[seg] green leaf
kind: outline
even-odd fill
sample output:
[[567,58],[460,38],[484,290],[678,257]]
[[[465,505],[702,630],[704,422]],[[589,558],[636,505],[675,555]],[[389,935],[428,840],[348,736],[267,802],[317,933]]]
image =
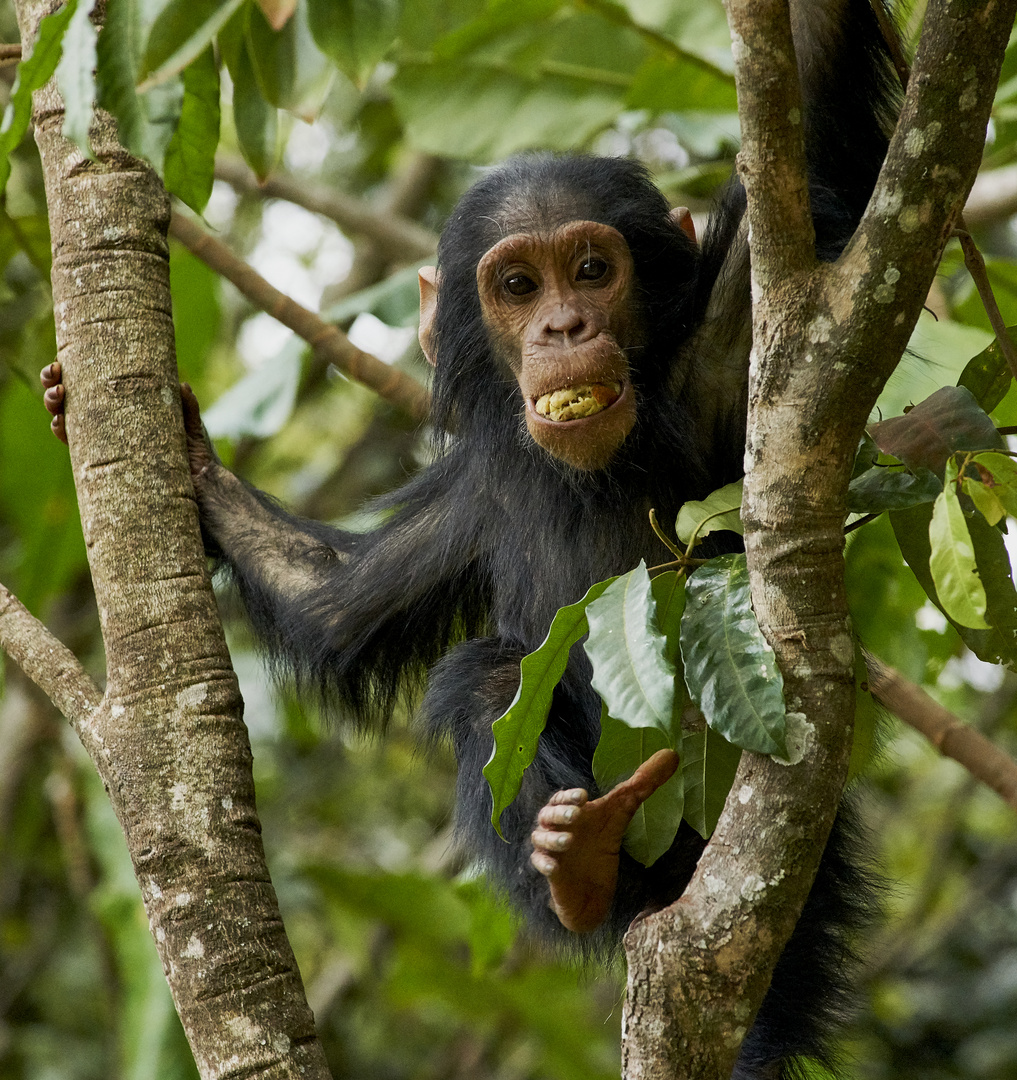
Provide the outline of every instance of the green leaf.
[[206,362],[218,338],[221,315],[219,292],[221,279],[215,272],[180,244],[173,242],[170,251],[170,277],[177,358],[181,379],[193,382],[203,376]]
[[199,214],[204,210],[212,191],[215,153],[218,145],[220,121],[220,95],[219,74],[213,50],[210,46],[184,69],[182,76],[184,95],[178,125],[165,151],[164,178],[167,189]]
[[92,157],[89,139],[89,131],[96,94],[95,73],[97,58],[96,42],[97,31],[90,18],[96,0],[79,0],[63,38],[62,55],[56,69],[56,79],[66,107],[62,134],[74,142],[86,157]]
[[636,71],[626,97],[626,107],[634,109],[647,109],[657,112],[679,112],[693,110],[704,112],[733,112],[738,108],[733,76],[723,72],[705,61],[697,62],[693,58],[657,55],[650,58]]
[[642,560],[637,568],[618,578],[588,609],[589,635],[584,647],[593,665],[592,685],[604,701],[611,716],[632,727],[654,727],[666,733],[671,730],[671,716],[674,699],[674,666],[665,659],[665,640],[657,625],[650,581],[645,565]]
[[395,39],[399,27],[400,7],[398,0],[308,0],[308,24],[318,48],[327,56],[355,83],[362,85],[376,64],[388,51]]
[[[601,736],[593,760],[594,776],[601,791],[605,792],[634,773],[641,764],[660,749],[675,749],[672,734],[655,728],[642,727],[634,728],[610,716],[605,707],[601,717]],[[679,769],[670,779],[641,804],[625,833],[623,845],[630,855],[645,866],[650,866],[669,849],[675,838],[684,811],[683,772]]]
[[243,12],[239,12],[219,33],[219,45],[233,83],[233,112],[238,141],[242,155],[260,180],[264,180],[275,166],[278,152],[278,111],[263,98],[249,54]]
[[[1011,384],[1012,376],[1007,362],[1000,348],[998,340],[994,340],[989,346],[970,360],[959,377],[957,385],[967,388],[973,395],[978,404],[986,413],[990,413],[1004,398]],[[1008,327],[1007,333],[1013,343],[1017,346],[1017,327]]]
[[874,467],[852,480],[848,490],[847,507],[850,512],[868,514],[933,502],[942,490],[942,483],[934,473],[924,467],[917,467],[915,474],[905,470],[879,467]]
[[960,482],[962,492],[970,497],[976,508],[986,519],[989,525],[997,525],[1006,515],[1006,510],[993,489],[983,483],[966,476]]
[[772,650],[760,630],[751,605],[745,555],[720,556],[694,571],[688,582],[686,610],[682,621],[681,644],[685,665],[685,679],[693,700],[703,713],[709,726],[740,748],[787,757],[785,708],[782,695],[783,681]]
[[990,478],[991,491],[1009,515],[1017,517],[1017,464],[1013,459],[1002,453],[985,453],[976,455],[973,460],[983,478],[987,473]]
[[140,66],[138,92],[142,93],[178,74],[211,44],[216,35],[246,0],[169,0],[154,21],[145,44]]
[[77,0],[68,0],[65,6],[42,19],[30,56],[19,63],[9,101],[0,124],[0,192],[4,191],[11,172],[10,156],[20,143],[31,121],[32,93],[43,86],[53,74],[60,58],[63,38],[68,25],[76,10]]
[[744,481],[740,479],[713,492],[704,500],[686,502],[680,509],[676,525],[677,535],[683,543],[688,544],[694,535],[700,539],[715,531],[728,530],[743,535],[743,528],[740,517],[740,511]]
[[684,713],[680,754],[682,759],[681,769],[684,783],[684,818],[706,840],[712,835],[733,782],[742,751],[706,725],[705,720],[697,710],[689,710]]
[[986,601],[985,591],[976,570],[975,555],[967,525],[954,486],[958,469],[952,459],[947,463],[944,489],[935,502],[929,532],[931,551],[929,566],[938,597],[946,613],[956,622],[975,629],[989,629],[989,624],[985,621]]
[[259,7],[248,5],[246,28],[248,52],[262,95],[269,104],[292,111],[306,121],[313,120],[321,108],[333,76],[333,68],[316,45],[308,25],[306,0],[299,0],[293,14],[279,30],[273,30]]
[[566,668],[570,649],[588,630],[586,609],[616,579],[612,578],[592,586],[579,602],[559,609],[544,641],[535,651],[522,659],[520,667],[520,685],[510,707],[492,726],[494,742],[491,756],[483,770],[493,796],[492,824],[500,836],[500,814],[514,801],[520,789],[524,772],[534,759],[540,735],[546,723],[553,693]]

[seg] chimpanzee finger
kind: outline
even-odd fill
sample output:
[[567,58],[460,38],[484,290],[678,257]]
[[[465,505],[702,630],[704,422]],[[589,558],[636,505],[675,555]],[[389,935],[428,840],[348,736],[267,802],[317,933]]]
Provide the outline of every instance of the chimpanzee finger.
[[55,361],[43,368],[40,374],[40,378],[43,385],[47,390],[61,383],[62,377],[62,366],[59,361]]
[[580,806],[585,804],[589,798],[588,793],[585,789],[575,788],[555,792],[550,798],[547,805],[553,805],[568,804]]
[[573,842],[574,834],[567,832],[560,832],[541,829],[536,829],[531,833],[531,838],[534,848],[550,852],[561,852],[567,850]]
[[67,441],[65,419],[63,413],[53,416],[50,424],[51,430],[56,437],[66,445]]
[[538,815],[538,824],[546,829],[556,826],[566,826],[572,823],[580,812],[580,806],[573,804],[551,804],[543,806]]

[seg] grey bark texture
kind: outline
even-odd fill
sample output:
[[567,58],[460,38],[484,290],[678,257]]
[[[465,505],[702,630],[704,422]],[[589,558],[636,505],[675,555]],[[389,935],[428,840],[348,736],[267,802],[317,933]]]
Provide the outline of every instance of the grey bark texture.
[[[170,200],[151,168],[122,150],[111,117],[98,112],[91,135],[92,161],[61,136],[63,104],[53,82],[35,94],[33,117],[45,178],[53,253],[52,279],[59,359],[63,365],[70,454],[107,657],[108,683],[101,699],[91,698],[76,672],[70,702],[63,702],[107,789],[125,835],[162,964],[202,1077],[328,1077],[328,1073],[267,871],[255,805],[250,746],[242,717],[243,708],[210,585],[186,457],[175,361],[166,234]],[[42,17],[58,5],[50,0],[18,0],[15,7],[26,52]],[[0,616],[24,621],[8,594],[1,594]]]
[[854,707],[852,640],[843,579],[844,500],[855,448],[875,398],[903,351],[927,293],[945,244],[975,176],[1002,58],[1014,18],[1015,0],[958,3],[930,0],[902,117],[861,227],[837,264],[816,264],[805,180],[797,77],[787,0],[725,0],[734,41],[742,130],[739,171],[748,194],[754,306],[743,518],[754,609],[784,674],[786,702],[810,732],[802,761],[789,767],[746,752],[720,823],[682,899],[636,925],[625,938],[629,969],[622,1071],[626,1080],[726,1080],[769,984],[771,972],[805,903],[847,773]]

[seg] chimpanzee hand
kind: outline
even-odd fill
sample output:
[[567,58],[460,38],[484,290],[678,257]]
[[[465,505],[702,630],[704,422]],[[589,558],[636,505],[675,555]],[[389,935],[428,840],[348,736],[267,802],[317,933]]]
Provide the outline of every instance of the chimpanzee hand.
[[616,888],[620,851],[624,834],[635,813],[645,800],[674,774],[679,764],[678,754],[671,750],[660,750],[641,765],[632,776],[598,799],[590,800],[585,789],[557,791],[538,814],[538,825],[531,837],[534,850],[530,860],[535,869],[548,879],[553,909],[566,929],[586,933],[599,926],[609,913]]
[[41,371],[40,378],[45,389],[44,398],[44,403],[47,410],[52,416],[51,429],[58,439],[66,444],[67,442],[64,413],[64,398],[65,392],[62,382],[62,368],[59,361],[55,361]]
[[[210,468],[219,461],[201,422],[199,405],[189,385],[185,383],[180,386],[189,465],[196,491],[200,492],[200,488]],[[51,430],[63,443],[67,442],[64,412],[65,392],[62,382],[62,367],[59,361],[55,361],[42,370],[40,378],[45,389],[44,402],[46,409],[52,414]]]
[[215,466],[219,464],[219,460],[201,421],[199,404],[188,383],[182,383],[180,387],[189,466],[196,492],[200,495],[208,473]]

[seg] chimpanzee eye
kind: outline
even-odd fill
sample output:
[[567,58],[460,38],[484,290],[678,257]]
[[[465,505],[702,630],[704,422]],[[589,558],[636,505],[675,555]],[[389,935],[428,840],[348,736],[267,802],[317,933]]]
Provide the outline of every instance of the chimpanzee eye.
[[537,289],[536,283],[529,277],[523,274],[517,274],[512,275],[504,280],[505,287],[510,294],[516,296],[522,296],[531,293]]
[[610,269],[607,262],[602,259],[594,257],[589,257],[579,267],[576,273],[576,281],[596,281],[605,277]]

